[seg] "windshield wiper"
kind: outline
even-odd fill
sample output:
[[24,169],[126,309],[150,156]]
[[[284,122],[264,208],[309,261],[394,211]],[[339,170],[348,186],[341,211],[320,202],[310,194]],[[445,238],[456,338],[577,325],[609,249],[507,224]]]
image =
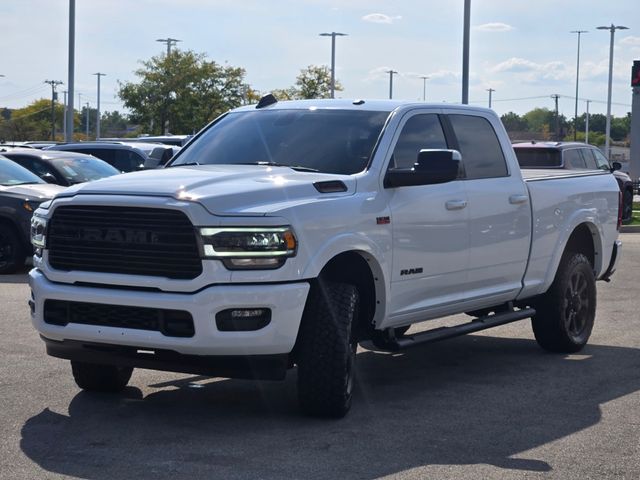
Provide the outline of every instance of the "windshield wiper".
[[192,162],[183,163],[177,164],[172,164],[164,168],[169,168],[183,166],[198,166],[201,164],[198,162],[194,161]]
[[238,163],[241,165],[257,165],[268,166],[285,167],[290,168],[297,171],[310,172],[319,172],[320,170],[310,167],[303,166],[299,165],[293,165],[283,164],[275,162],[265,161],[257,161],[259,162],[254,162]]
[[22,185],[41,184],[46,182],[38,182],[32,181],[28,181],[26,182],[20,182],[14,183],[2,184],[2,186],[15,186]]

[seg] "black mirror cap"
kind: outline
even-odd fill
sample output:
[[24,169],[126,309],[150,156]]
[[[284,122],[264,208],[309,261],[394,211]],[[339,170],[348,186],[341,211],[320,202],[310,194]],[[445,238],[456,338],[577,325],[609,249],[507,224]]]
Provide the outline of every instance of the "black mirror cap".
[[57,184],[58,182],[56,178],[53,174],[49,173],[46,173],[40,176],[41,179],[50,184]]
[[612,171],[617,171],[622,169],[622,164],[619,162],[613,162],[611,166]]
[[461,158],[461,153],[455,150],[437,149],[422,149],[418,155],[418,160],[413,168],[395,169],[390,169],[385,177],[384,184],[385,188],[389,188],[447,183],[456,179],[458,175]]

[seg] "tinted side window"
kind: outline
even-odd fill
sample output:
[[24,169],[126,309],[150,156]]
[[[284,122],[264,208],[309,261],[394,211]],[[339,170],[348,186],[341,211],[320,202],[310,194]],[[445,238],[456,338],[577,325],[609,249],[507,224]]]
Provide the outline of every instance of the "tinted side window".
[[485,118],[467,115],[450,114],[449,118],[457,138],[467,179],[477,179],[507,176],[507,167],[503,152],[496,134],[492,126]]
[[140,169],[140,165],[144,165],[145,160],[135,152],[127,150],[117,150],[115,153],[115,157],[113,165],[117,169],[126,172],[136,171]]
[[584,158],[586,165],[587,169],[597,169],[598,167],[596,163],[596,160],[592,153],[593,152],[589,149],[583,148],[585,149],[581,149],[582,154]]
[[94,149],[90,148],[85,149],[73,149],[77,152],[91,155],[104,161],[112,165],[114,160],[113,150],[109,149],[102,149],[96,148]]
[[596,160],[597,166],[599,168],[604,170],[608,170],[610,169],[610,165],[606,157],[599,150],[595,149],[591,149],[590,151],[592,152]]
[[586,169],[587,167],[584,159],[580,153],[580,149],[572,149],[570,150],[566,150],[563,152],[563,156],[565,167],[573,169]]
[[401,168],[411,168],[417,161],[418,155],[421,149],[446,149],[447,145],[443,130],[437,114],[419,114],[412,117],[406,122],[401,132],[393,152],[393,160],[390,167]]

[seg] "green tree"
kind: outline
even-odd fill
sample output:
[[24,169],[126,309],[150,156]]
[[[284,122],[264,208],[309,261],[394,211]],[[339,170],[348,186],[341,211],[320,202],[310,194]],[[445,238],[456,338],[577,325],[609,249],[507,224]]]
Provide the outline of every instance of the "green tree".
[[106,137],[122,137],[127,133],[128,123],[128,118],[117,111],[106,111],[101,114],[101,136]]
[[[308,99],[331,98],[331,69],[327,66],[319,66],[311,65],[302,70],[296,79],[295,87],[297,91],[297,97],[303,99]],[[335,80],[335,91],[342,91],[343,89],[339,81]]]
[[[26,107],[10,111],[10,115],[3,114],[4,118],[10,117],[3,121],[0,133],[0,139],[7,141],[46,140],[51,140],[51,101],[48,99],[40,99],[33,102]],[[55,103],[54,112],[56,124],[56,138],[61,139],[63,112],[64,108],[61,104]]]
[[134,72],[140,82],[121,82],[118,94],[125,106],[131,111],[130,120],[147,126],[150,133],[167,133],[167,127],[174,133],[190,133],[198,130],[222,113],[243,103],[245,95],[249,88],[243,81],[245,73],[244,69],[220,64],[206,59],[206,55],[175,49],[168,55],[153,56],[150,60],[142,62],[143,67]]
[[528,124],[526,120],[517,114],[513,112],[509,112],[502,115],[501,120],[507,131],[511,132],[522,131],[528,131]]

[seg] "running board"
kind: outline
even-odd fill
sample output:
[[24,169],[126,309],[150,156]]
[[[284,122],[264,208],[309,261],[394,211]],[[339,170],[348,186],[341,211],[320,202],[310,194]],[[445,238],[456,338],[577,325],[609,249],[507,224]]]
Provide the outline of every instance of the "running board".
[[396,338],[389,338],[386,345],[390,351],[399,351],[417,345],[435,342],[479,331],[532,317],[537,312],[532,308],[525,308],[520,310],[515,310],[477,318],[465,324],[449,327],[442,327]]

